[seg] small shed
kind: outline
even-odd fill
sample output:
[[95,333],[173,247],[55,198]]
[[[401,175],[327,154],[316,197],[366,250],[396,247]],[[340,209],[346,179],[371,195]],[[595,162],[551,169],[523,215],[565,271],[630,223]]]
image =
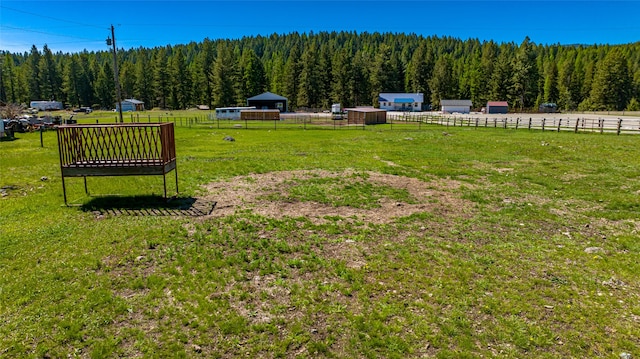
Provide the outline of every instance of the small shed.
[[251,97],[247,99],[247,106],[253,106],[259,109],[268,109],[277,110],[280,112],[288,112],[288,99],[285,97],[271,93],[272,92],[266,92],[259,95]]
[[263,110],[255,109],[240,110],[240,120],[280,120],[280,111],[276,109],[265,109]]
[[[126,99],[121,101],[122,105],[122,110],[123,112],[132,111],[143,111],[145,110],[144,106],[144,102],[134,99]],[[119,105],[120,104],[116,103],[116,111],[119,111]]]
[[450,114],[451,113],[461,113],[466,114],[470,113],[470,109],[472,106],[472,100],[440,100],[441,112]]
[[507,114],[508,112],[508,102],[506,101],[488,101],[486,107],[486,113],[489,114]]
[[386,123],[387,111],[383,109],[369,108],[350,108],[346,109],[347,113],[347,118],[349,123],[358,124],[364,124],[368,125],[377,124],[382,124]]

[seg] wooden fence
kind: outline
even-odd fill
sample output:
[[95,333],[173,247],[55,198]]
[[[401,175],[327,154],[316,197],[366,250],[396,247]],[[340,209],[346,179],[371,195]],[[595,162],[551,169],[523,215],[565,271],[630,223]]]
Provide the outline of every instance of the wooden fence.
[[267,129],[271,130],[300,128],[305,129],[349,129],[364,130],[368,127],[378,130],[409,129],[427,129],[429,124],[447,127],[502,128],[503,129],[577,132],[628,134],[640,134],[640,118],[566,118],[533,116],[511,117],[496,117],[488,115],[478,116],[469,115],[449,116],[419,113],[387,112],[387,123],[367,126],[360,123],[352,123],[346,117],[340,118],[333,117],[329,114],[317,113],[282,113],[280,119],[255,121],[245,120],[217,119],[214,114],[200,114],[192,116],[173,116],[169,114],[154,116],[142,114],[131,114],[129,119],[125,118],[125,122],[172,122],[178,127],[206,126],[219,129],[231,128],[238,129]]

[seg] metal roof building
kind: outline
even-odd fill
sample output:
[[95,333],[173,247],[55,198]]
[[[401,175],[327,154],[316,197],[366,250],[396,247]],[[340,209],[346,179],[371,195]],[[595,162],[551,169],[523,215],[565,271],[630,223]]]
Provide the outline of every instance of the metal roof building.
[[271,93],[272,92],[266,92],[261,94],[247,99],[247,106],[254,106],[258,109],[276,109],[282,112],[288,112],[288,99],[285,97]]
[[[143,111],[145,110],[144,106],[144,102],[134,99],[125,99],[121,101],[122,105],[122,110],[123,112],[132,111]],[[116,103],[116,111],[119,111],[119,105],[120,104]]]
[[470,113],[470,109],[472,106],[472,100],[441,100],[440,102],[441,108],[442,113],[466,113],[466,114]]

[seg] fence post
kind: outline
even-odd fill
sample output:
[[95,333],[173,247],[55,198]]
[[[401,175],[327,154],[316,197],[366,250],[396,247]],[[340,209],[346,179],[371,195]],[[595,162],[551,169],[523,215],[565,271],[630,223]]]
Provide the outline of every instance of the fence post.
[[546,118],[543,118],[542,123],[542,131],[546,130],[545,129],[545,126]]
[[578,133],[578,127],[580,119],[578,119],[580,118],[576,119],[575,130],[574,128],[574,133]]
[[600,133],[603,134],[604,126],[604,119],[599,119],[599,121]]
[[558,132],[560,132],[562,120],[561,118],[558,123],[557,133]]
[[517,130],[519,126],[519,116],[516,121],[516,124],[515,129]]
[[530,116],[528,124],[528,130],[531,130],[532,123],[532,119]]
[[617,134],[618,135],[620,135],[621,131],[621,129],[622,119],[618,119]]

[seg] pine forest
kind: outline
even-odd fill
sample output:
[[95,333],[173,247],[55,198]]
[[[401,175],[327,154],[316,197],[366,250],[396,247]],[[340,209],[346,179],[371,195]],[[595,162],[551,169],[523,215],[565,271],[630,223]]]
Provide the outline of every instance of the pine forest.
[[[541,103],[556,103],[562,111],[623,110],[640,111],[640,42],[622,45],[538,45],[526,37],[520,44],[391,33],[323,32],[318,33],[295,33],[248,37],[236,40],[209,40],[180,45],[151,48],[118,49],[117,57],[122,98],[134,98],[144,102],[146,108],[185,109],[200,105],[215,107],[245,105],[247,98],[268,91],[288,97],[291,109],[313,110],[330,108],[332,103],[340,103],[345,107],[368,105],[376,106],[380,92],[424,93],[425,101],[437,109],[441,99],[470,99],[477,110],[490,101],[507,101],[515,111],[535,111]],[[26,104],[35,100],[54,100],[63,102],[67,107],[90,106],[96,109],[114,109],[115,99],[113,59],[111,51],[69,53],[55,52],[46,45],[40,50],[34,45],[28,53],[1,52],[0,102],[5,103]]]

